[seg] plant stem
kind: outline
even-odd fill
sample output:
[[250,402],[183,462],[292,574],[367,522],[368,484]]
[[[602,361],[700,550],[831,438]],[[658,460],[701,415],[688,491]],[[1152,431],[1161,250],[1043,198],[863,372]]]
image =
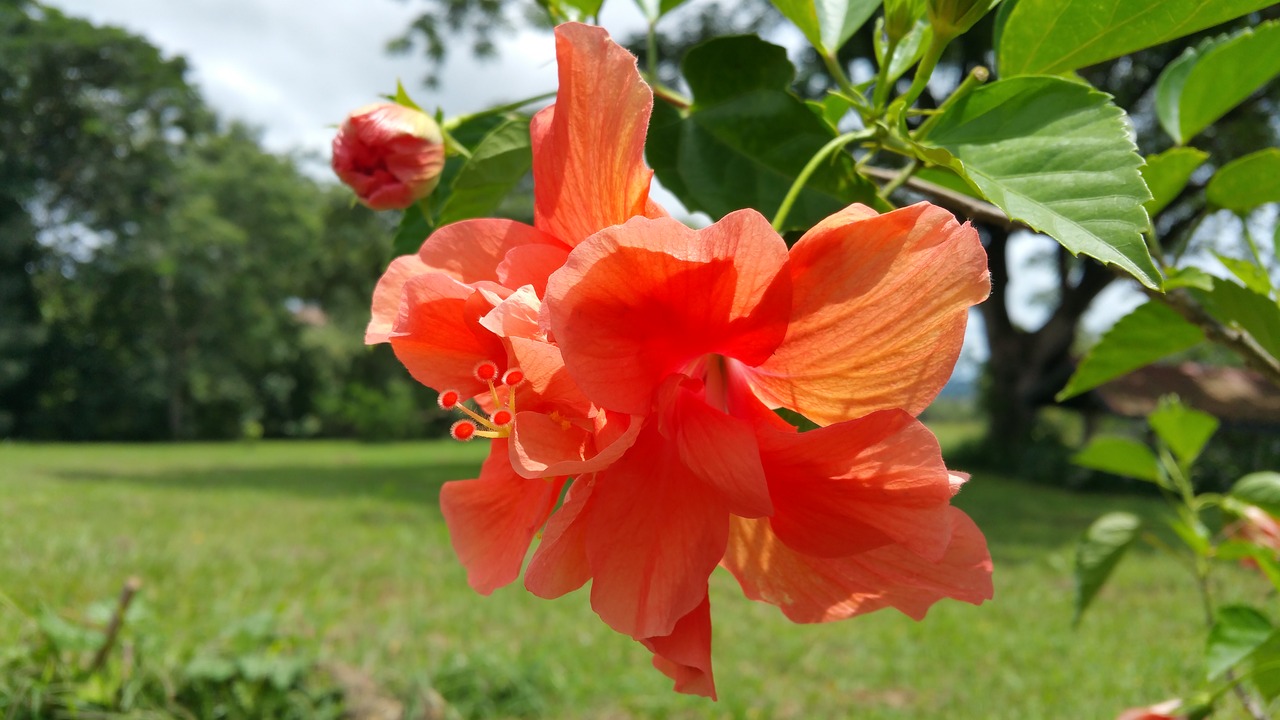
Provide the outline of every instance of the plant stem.
[[879,69],[877,76],[875,89],[873,93],[873,106],[877,112],[882,112],[887,102],[892,83],[889,82],[889,71],[892,64],[893,57],[901,40],[887,40],[884,56],[884,60]]
[[842,92],[851,98],[857,98],[862,96],[860,92],[855,88],[845,74],[843,69],[837,59],[832,55],[825,53],[819,53],[828,71]]
[[972,69],[959,86],[917,129],[914,134],[915,139],[920,140],[925,138],[946,111],[975,88],[984,83],[990,78],[990,71],[982,66],[977,66]]
[[795,201],[801,191],[819,165],[835,152],[852,142],[862,139],[868,139],[874,135],[874,131],[868,130],[861,130],[841,135],[828,142],[811,158],[794,181],[775,214],[772,225],[775,230],[780,232]]
[[648,24],[646,55],[646,60],[647,72],[651,83],[656,83],[658,79],[658,67],[656,26],[657,18],[650,18]]
[[141,580],[136,577],[130,577],[124,583],[118,603],[106,630],[104,640],[87,669],[88,673],[93,673],[103,666],[117,638],[124,621],[125,615],[134,597],[141,586]]
[[906,94],[898,98],[894,103],[901,103],[904,112],[911,107],[923,92],[945,49],[949,43],[949,38],[944,38],[936,34],[930,39],[930,43],[914,75],[912,84]]
[[890,195],[910,179],[919,166],[919,161],[913,158],[901,171],[884,185],[880,190],[880,194],[887,200]]

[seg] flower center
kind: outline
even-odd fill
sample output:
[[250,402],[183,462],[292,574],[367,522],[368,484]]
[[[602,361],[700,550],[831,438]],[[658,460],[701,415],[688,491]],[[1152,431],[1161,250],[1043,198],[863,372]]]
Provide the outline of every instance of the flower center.
[[[486,417],[466,406],[459,391],[451,389],[441,391],[438,398],[438,404],[442,409],[461,412],[469,418],[459,420],[451,426],[450,434],[455,440],[468,441],[476,437],[483,437],[492,439],[509,437],[516,412],[516,398],[515,387],[525,380],[523,372],[516,368],[511,368],[500,374],[497,363],[487,360],[478,364],[473,372],[476,379],[487,384],[495,409]],[[505,404],[498,390],[501,385],[507,388]]]

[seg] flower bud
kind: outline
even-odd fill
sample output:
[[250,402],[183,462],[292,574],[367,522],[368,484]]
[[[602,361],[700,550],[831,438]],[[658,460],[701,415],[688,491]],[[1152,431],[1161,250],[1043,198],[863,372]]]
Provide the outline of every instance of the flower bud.
[[388,102],[365,106],[351,113],[341,127],[332,144],[332,167],[340,179],[353,189],[361,202],[373,210],[402,209],[429,195],[438,184],[445,157],[442,133],[434,119],[419,110]]
[[917,21],[924,15],[924,0],[884,0],[884,31],[890,43],[896,43],[912,31]]
[[998,4],[1001,0],[927,0],[928,17],[937,36],[949,39],[956,37],[966,32],[988,12]]

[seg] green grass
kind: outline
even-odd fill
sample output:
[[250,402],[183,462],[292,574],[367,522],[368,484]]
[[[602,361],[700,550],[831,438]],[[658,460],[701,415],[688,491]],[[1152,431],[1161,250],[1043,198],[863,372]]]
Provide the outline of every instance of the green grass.
[[[45,603],[72,616],[87,604],[112,595],[129,574],[142,577],[145,597],[173,661],[216,636],[224,625],[268,609],[322,656],[360,666],[391,687],[405,688],[435,676],[479,684],[509,676],[529,684],[547,717],[590,718],[945,718],[964,719],[1109,718],[1125,706],[1145,704],[1190,691],[1200,671],[1201,632],[1198,602],[1181,566],[1169,558],[1142,550],[1123,564],[1080,629],[1072,632],[1070,564],[1074,539],[1100,512],[1120,508],[1157,518],[1159,502],[1139,498],[1075,495],[995,477],[976,475],[957,500],[986,530],[996,562],[996,600],[981,607],[942,602],[919,624],[890,611],[825,626],[795,626],[773,608],[745,600],[728,574],[718,570],[711,585],[719,704],[673,694],[640,645],[607,629],[590,611],[585,591],[548,603],[515,585],[484,599],[471,592],[449,546],[436,498],[441,481],[472,476],[486,448],[481,444],[267,443],[249,445],[85,446],[0,446],[0,590],[28,613]],[[23,632],[23,614],[0,603],[0,647]],[[1246,573],[1234,573],[1229,593],[1259,594],[1262,585]]]

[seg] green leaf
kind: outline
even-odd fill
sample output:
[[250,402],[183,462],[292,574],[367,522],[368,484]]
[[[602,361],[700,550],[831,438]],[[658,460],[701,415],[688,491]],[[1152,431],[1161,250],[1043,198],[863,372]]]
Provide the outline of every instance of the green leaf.
[[[694,93],[693,109],[685,118],[655,117],[647,154],[661,182],[675,193],[690,209],[698,209],[716,218],[743,207],[752,207],[767,216],[773,214],[808,160],[835,136],[835,130],[798,98],[785,90],[795,72],[782,49],[752,37],[715,38],[691,50],[684,62],[684,72]],[[799,195],[784,229],[804,229],[853,202],[877,203],[875,186],[857,173],[850,155],[841,152],[819,167]]]
[[1160,44],[1271,6],[1274,0],[1019,0],[1003,19],[997,47],[998,69],[1002,76],[1063,73]]
[[1080,540],[1077,548],[1075,570],[1075,611],[1073,623],[1077,624],[1124,554],[1129,549],[1136,538],[1141,525],[1140,519],[1131,513],[1114,512],[1102,516],[1095,521]]
[[393,241],[393,253],[397,256],[417,253],[426,238],[434,229],[433,225],[427,219],[420,204],[416,204],[405,209],[400,223],[395,233]]
[[650,22],[654,22],[662,16],[685,2],[687,0],[635,0],[637,4]]
[[1183,144],[1212,124],[1280,73],[1280,22],[1268,22],[1255,27],[1215,38],[1188,49],[1163,71],[1157,82],[1157,114],[1162,126],[1178,144]]
[[1280,306],[1271,298],[1229,281],[1218,279],[1215,283],[1212,292],[1192,291],[1209,312],[1222,323],[1242,329],[1250,334],[1257,343],[1273,357],[1280,358]]
[[1217,679],[1238,664],[1244,661],[1264,644],[1273,633],[1273,628],[1267,617],[1254,608],[1241,605],[1233,605],[1220,607],[1215,614],[1215,619],[1209,635],[1206,650],[1207,679],[1211,681]]
[[1073,463],[1080,466],[1113,474],[1152,482],[1159,484],[1157,460],[1151,449],[1144,444],[1127,438],[1106,436],[1095,438],[1084,448],[1071,458]]
[[1154,217],[1178,196],[1190,181],[1191,176],[1209,157],[1208,153],[1195,148],[1179,147],[1146,158],[1146,165],[1141,168],[1142,176],[1153,197],[1144,206],[1149,216]]
[[1148,422],[1157,435],[1162,439],[1183,466],[1192,465],[1220,424],[1212,415],[1184,406],[1174,395],[1161,398],[1158,408],[1148,416]]
[[1261,295],[1270,295],[1272,289],[1270,278],[1266,270],[1252,261],[1234,258],[1214,252],[1215,257],[1238,279],[1250,290]]
[[598,15],[604,0],[558,0],[563,4],[576,10],[581,14],[580,17],[593,17]]
[[1119,109],[1108,96],[1082,84],[1051,77],[1026,77],[1000,81],[974,90],[941,115],[927,141],[937,148],[923,150],[924,159],[959,171],[1008,216],[1052,237],[1069,250],[1121,267],[1150,288],[1159,288],[1161,280],[1141,235],[1150,225],[1143,204],[1152,198],[1138,170],[1142,164]]
[[1195,288],[1211,292],[1215,281],[1215,277],[1196,267],[1190,267],[1174,268],[1167,271],[1164,287],[1166,291],[1178,288]]
[[1065,387],[1055,398],[1060,402],[1174,353],[1193,347],[1204,340],[1203,330],[1185,320],[1174,311],[1160,303],[1152,301],[1140,306],[1116,323],[1087,354]]
[[1266,702],[1270,702],[1280,695],[1280,632],[1273,632],[1269,638],[1259,647],[1254,651],[1248,661],[1248,678],[1259,692]]
[[883,66],[887,61],[889,65],[886,80],[890,84],[894,83],[922,58],[932,38],[933,32],[932,26],[921,20],[898,42],[891,57],[886,58],[887,46],[880,32],[875,33],[873,41],[878,64]]
[[1206,188],[1206,198],[1212,206],[1239,212],[1246,212],[1266,203],[1280,202],[1280,148],[1268,148],[1244,156],[1226,164],[1215,173]]
[[719,37],[697,45],[688,52],[682,64],[682,71],[694,97],[694,110],[732,100],[757,90],[786,92],[795,78],[795,69],[788,59],[785,48],[764,41],[753,35]]
[[836,94],[829,94],[820,101],[806,101],[806,103],[815,114],[826,122],[831,129],[838,132],[838,127],[840,122],[853,106],[846,98]]
[[1269,514],[1280,517],[1280,473],[1274,472],[1258,472],[1244,476],[1237,481],[1229,492],[1230,496],[1242,502],[1259,507]]
[[786,17],[799,28],[812,45],[822,53],[833,56],[856,31],[872,16],[881,4],[881,0],[771,0],[772,4]]
[[415,110],[422,111],[422,108],[414,101],[410,97],[400,81],[397,79],[396,88],[396,92],[392,98],[395,103]]
[[509,121],[497,127],[485,136],[459,171],[452,184],[450,194],[440,207],[435,224],[439,226],[461,220],[491,215],[501,202],[530,170],[532,162],[531,145],[528,120],[523,118]]

